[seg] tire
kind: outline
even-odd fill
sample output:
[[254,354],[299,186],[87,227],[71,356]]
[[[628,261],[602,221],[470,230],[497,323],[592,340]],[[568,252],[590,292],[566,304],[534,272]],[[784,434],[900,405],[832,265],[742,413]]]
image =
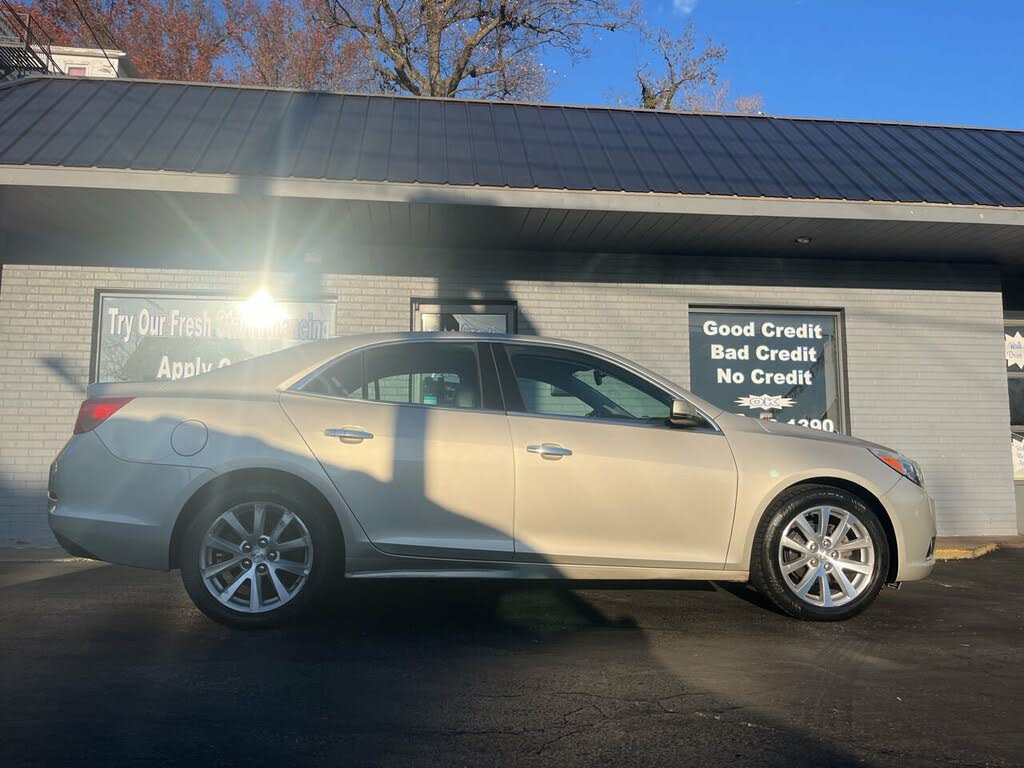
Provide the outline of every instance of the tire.
[[[193,603],[212,620],[232,628],[249,629],[272,627],[292,621],[324,596],[331,577],[340,570],[343,548],[325,518],[325,510],[302,493],[268,484],[254,484],[243,488],[230,488],[215,494],[205,503],[189,524],[181,540],[179,559],[183,584]],[[261,521],[257,520],[258,508],[262,508]],[[241,527],[233,526],[230,515]]]
[[[835,487],[819,485],[805,485],[792,488],[775,500],[766,512],[753,541],[750,583],[783,612],[795,618],[817,621],[836,621],[851,618],[867,608],[876,597],[887,577],[890,557],[888,539],[877,513],[857,496]],[[821,520],[827,521],[824,536],[821,531]],[[837,532],[842,540],[833,540]],[[848,528],[840,529],[844,520]]]

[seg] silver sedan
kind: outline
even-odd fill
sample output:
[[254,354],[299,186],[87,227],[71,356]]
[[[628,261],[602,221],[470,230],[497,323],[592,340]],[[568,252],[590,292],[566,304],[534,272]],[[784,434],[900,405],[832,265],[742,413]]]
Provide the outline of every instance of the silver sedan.
[[451,334],[396,334],[351,337],[306,344],[174,383],[92,385],[69,441],[51,468],[49,521],[57,539],[72,553],[155,570],[177,568],[195,604],[214,620],[240,627],[273,625],[313,606],[338,580],[392,577],[611,579],[690,579],[750,582],[790,616],[818,620],[845,619],[864,609],[886,583],[925,578],[934,566],[935,514],[918,465],[894,451],[853,438],[729,414],[628,360],[583,344],[533,337]]

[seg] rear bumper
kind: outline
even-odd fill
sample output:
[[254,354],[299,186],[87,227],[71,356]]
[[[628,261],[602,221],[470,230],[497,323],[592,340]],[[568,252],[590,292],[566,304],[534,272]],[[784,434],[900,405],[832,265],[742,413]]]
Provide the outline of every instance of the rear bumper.
[[171,536],[177,516],[198,480],[209,474],[209,470],[167,465],[127,462],[114,457],[94,434],[86,433],[72,438],[55,461],[50,476],[49,524],[59,543],[72,554],[115,563],[155,569],[168,569]]
[[902,478],[882,500],[890,513],[897,540],[898,556],[897,581],[912,581],[926,578],[935,567],[934,548],[936,534],[935,505],[929,494],[908,479]]

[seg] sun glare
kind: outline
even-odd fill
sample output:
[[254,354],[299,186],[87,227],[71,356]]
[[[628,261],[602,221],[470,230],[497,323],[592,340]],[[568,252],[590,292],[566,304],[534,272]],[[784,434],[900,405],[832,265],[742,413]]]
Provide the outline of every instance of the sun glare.
[[244,302],[241,308],[242,319],[246,325],[258,328],[265,328],[282,320],[285,315],[284,309],[276,303],[272,296],[266,288],[261,288]]

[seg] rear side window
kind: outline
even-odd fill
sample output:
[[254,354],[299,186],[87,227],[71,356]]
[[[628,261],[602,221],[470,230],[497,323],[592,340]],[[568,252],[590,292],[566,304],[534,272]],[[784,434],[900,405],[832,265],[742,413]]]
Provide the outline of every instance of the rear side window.
[[374,401],[472,409],[480,409],[482,403],[477,345],[472,343],[439,343],[434,342],[386,345],[348,356],[332,364],[304,385],[303,391],[333,397],[355,398]]
[[411,343],[376,348],[365,351],[365,399],[391,402],[475,409],[480,408],[481,398],[476,345],[452,343]]
[[363,352],[341,358],[319,373],[302,387],[302,391],[333,397],[357,398],[361,400],[364,396],[363,378]]

